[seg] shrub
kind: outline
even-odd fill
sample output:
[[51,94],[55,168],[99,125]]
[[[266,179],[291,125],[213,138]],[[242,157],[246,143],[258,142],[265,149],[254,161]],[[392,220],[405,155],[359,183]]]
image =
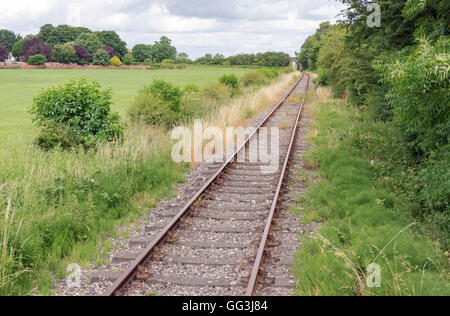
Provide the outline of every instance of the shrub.
[[36,54],[28,58],[28,64],[31,65],[44,65],[47,60],[48,59],[44,56],[40,54]]
[[7,48],[5,47],[7,46],[0,46],[0,62],[4,62],[8,57],[9,56],[9,52]]
[[17,59],[19,59],[23,54],[23,44],[25,40],[26,39],[22,39],[18,41],[17,41],[14,45],[11,52],[13,56]]
[[61,45],[62,44],[55,45],[54,50],[54,60],[61,63],[66,64],[75,63],[77,60],[77,55],[75,49],[69,44],[68,43]]
[[135,61],[139,62],[143,62],[146,60],[151,58],[150,50],[150,46],[145,44],[138,44],[134,46],[132,50],[132,54],[133,56]]
[[244,87],[245,86],[246,87],[255,85],[256,86],[260,86],[268,83],[264,76],[261,72],[251,72],[253,73],[248,73],[242,76],[241,80]]
[[181,101],[183,94],[180,89],[167,82],[159,80],[156,80],[149,86],[140,91],[138,96],[136,97],[129,110],[129,115],[133,121],[137,121],[141,120],[150,125],[161,126],[167,128],[171,128],[187,116],[188,115],[181,110]]
[[239,87],[240,83],[238,77],[234,74],[226,75],[225,73],[221,78],[220,76],[219,82],[228,86],[234,89],[236,89]]
[[38,38],[34,37],[33,37],[24,41],[22,49],[25,61],[28,61],[29,57],[35,55],[39,54],[45,56],[48,62],[49,61],[50,61],[52,57],[53,51],[52,53],[52,48],[46,45],[41,43]]
[[200,95],[204,97],[205,98],[216,101],[222,101],[231,97],[231,93],[227,86],[223,84],[219,83],[210,83],[203,86],[200,91]]
[[110,64],[114,66],[121,66],[122,64],[122,63],[119,57],[115,56],[113,56],[110,60]]
[[188,84],[190,85],[185,86],[183,90],[183,93],[194,93],[199,92],[199,87],[197,85],[193,84]]
[[77,57],[77,63],[80,64],[87,64],[89,61],[89,54],[87,50],[81,45],[75,45],[74,47]]
[[104,45],[96,34],[92,33],[84,33],[79,35],[79,37],[75,40],[75,44],[78,45],[82,45],[88,52],[91,56],[97,52],[100,48],[104,46]]
[[266,69],[262,69],[261,72],[267,79],[274,79],[278,77],[279,75],[277,69],[273,68],[268,68]]
[[126,65],[132,65],[135,61],[132,53],[128,53],[124,55],[123,59],[123,63]]
[[33,122],[38,126],[43,128],[43,132],[36,142],[43,148],[47,149],[52,148],[59,143],[63,147],[71,147],[75,145],[82,145],[86,148],[95,147],[98,143],[109,141],[122,135],[122,129],[118,115],[111,112],[111,90],[100,91],[100,85],[96,82],[90,83],[84,79],[77,81],[73,80],[63,86],[56,87],[48,89],[42,92],[35,98],[31,113],[33,117]]
[[105,66],[109,66],[110,64],[110,60],[109,53],[102,49],[99,49],[95,54],[93,58],[93,64],[96,65]]
[[105,47],[101,48],[103,50],[107,52],[108,52],[108,53],[110,57],[111,58],[115,56],[119,56],[118,55],[114,49],[115,48],[113,48],[109,46],[103,46]]

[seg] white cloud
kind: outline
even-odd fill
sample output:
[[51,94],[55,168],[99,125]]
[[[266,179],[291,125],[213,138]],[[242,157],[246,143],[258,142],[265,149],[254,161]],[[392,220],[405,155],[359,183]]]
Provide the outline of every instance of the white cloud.
[[184,51],[195,58],[207,52],[218,52],[228,55],[240,52],[256,52],[270,50],[282,50],[292,54],[299,48],[308,35],[312,34],[321,22],[328,20],[333,21],[342,8],[338,2],[333,0],[214,0],[95,0],[14,0],[0,0],[0,28],[11,29],[22,34],[37,33],[41,25],[49,23],[56,25],[66,24],[68,20],[75,20],[70,15],[77,12],[67,10],[72,6],[79,6],[79,20],[81,25],[95,30],[112,29],[117,31],[130,47],[137,43],[151,43],[163,35],[169,36],[180,51]]

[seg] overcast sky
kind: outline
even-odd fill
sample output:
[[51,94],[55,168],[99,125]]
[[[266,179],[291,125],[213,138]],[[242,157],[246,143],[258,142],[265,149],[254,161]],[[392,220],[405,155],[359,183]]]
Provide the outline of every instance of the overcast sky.
[[0,0],[0,28],[10,29],[23,35],[38,33],[40,26],[49,23],[54,25],[67,24],[87,27],[93,30],[116,30],[130,48],[137,43],[151,44],[165,34],[172,39],[179,52],[184,51],[193,59],[208,53],[221,53],[227,56],[243,52],[253,53],[271,50],[284,51],[294,56],[294,52],[299,50],[306,37],[312,34],[321,22],[328,21],[334,22],[342,7],[338,1],[330,0],[162,0]]

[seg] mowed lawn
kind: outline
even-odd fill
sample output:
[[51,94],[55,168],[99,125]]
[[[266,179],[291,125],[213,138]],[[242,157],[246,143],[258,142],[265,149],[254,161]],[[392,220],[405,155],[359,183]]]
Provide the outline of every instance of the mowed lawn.
[[241,68],[210,67],[192,66],[182,70],[152,70],[118,69],[100,69],[96,70],[90,69],[83,70],[67,69],[56,70],[36,69],[0,69],[0,150],[4,152],[11,146],[17,147],[26,146],[37,133],[37,129],[33,125],[29,113],[34,97],[43,89],[65,83],[74,78],[84,78],[98,81],[103,88],[112,88],[113,94],[113,111],[118,111],[123,118],[126,114],[127,108],[140,89],[149,84],[155,79],[163,79],[181,87],[192,84],[202,85],[206,83],[216,81],[224,74],[234,73],[239,76],[254,70]]

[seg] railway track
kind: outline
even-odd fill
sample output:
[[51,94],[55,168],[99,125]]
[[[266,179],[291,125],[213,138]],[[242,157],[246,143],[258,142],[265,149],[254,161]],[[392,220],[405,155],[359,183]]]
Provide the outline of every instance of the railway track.
[[[253,132],[242,146],[223,164],[210,164],[211,177],[181,209],[160,210],[155,214],[156,224],[145,227],[145,233],[153,234],[154,238],[146,244],[142,252],[128,255],[116,260],[130,263],[124,272],[116,273],[115,281],[104,295],[109,296],[133,295],[133,287],[145,287],[152,292],[176,295],[257,295],[271,292],[271,288],[280,288],[288,290],[295,288],[295,282],[283,273],[281,278],[266,270],[288,271],[292,262],[283,260],[282,249],[294,249],[298,243],[297,231],[288,228],[293,223],[289,215],[277,214],[285,189],[285,180],[291,159],[294,154],[299,125],[302,115],[305,97],[309,87],[310,78],[308,74],[303,74],[274,109]],[[250,139],[257,136],[262,127],[279,127],[279,170],[272,174],[263,173],[261,167],[266,164],[249,162]],[[240,163],[236,158],[244,149],[246,153],[246,160]]]

